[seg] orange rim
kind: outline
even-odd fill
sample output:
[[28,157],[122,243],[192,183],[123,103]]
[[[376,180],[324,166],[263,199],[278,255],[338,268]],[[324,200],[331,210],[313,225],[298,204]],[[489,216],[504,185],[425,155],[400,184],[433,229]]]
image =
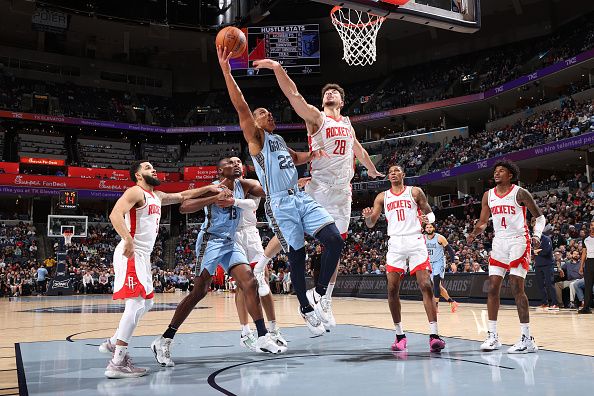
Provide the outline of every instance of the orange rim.
[[343,7],[339,6],[334,6],[330,12],[331,20],[342,26],[353,28],[353,27],[362,28],[368,26],[374,25],[382,22],[387,18],[371,13],[367,13],[367,14],[376,18],[377,19],[367,22],[368,23],[353,24],[341,22],[334,14]]

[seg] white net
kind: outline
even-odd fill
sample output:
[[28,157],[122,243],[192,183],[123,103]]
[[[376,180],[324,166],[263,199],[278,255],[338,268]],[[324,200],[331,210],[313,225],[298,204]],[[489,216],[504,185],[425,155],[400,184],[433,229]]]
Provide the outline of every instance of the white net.
[[63,235],[64,239],[64,242],[66,246],[70,246],[71,245],[71,241],[74,234],[73,233],[73,232],[64,231],[62,235]]
[[376,60],[376,41],[379,30],[386,17],[384,17],[357,10],[345,8],[337,6],[332,9],[331,14],[332,22],[339,34],[343,42],[343,58],[350,66],[364,66],[373,64]]

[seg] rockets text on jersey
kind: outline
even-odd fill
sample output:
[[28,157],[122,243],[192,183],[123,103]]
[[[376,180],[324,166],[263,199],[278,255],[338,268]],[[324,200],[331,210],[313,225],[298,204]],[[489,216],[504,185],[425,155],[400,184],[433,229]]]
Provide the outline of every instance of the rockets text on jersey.
[[388,224],[388,235],[393,236],[422,235],[421,223],[418,217],[420,213],[420,211],[412,194],[413,187],[407,185],[404,190],[399,194],[395,194],[390,190],[385,191],[384,196],[384,211]]
[[496,187],[488,191],[488,204],[491,212],[495,233],[495,237],[502,238],[510,238],[528,235],[528,229],[526,221],[526,207],[518,204],[517,197],[520,187],[513,184],[511,188],[505,195],[497,195]]
[[309,137],[310,148],[312,151],[322,149],[328,154],[328,157],[322,157],[311,161],[311,172],[312,179],[317,180],[330,185],[349,185],[354,175],[354,154],[353,149],[355,138],[354,130],[348,117],[342,117],[335,119],[322,113],[323,119],[323,123],[317,132]]

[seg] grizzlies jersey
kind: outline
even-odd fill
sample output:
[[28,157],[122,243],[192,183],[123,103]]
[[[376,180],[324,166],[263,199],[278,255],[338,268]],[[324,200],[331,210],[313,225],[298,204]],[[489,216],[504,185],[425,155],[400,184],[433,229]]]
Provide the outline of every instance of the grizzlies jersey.
[[[203,231],[221,238],[233,239],[241,217],[241,209],[237,207],[233,206],[221,208],[214,204],[211,204],[204,208],[205,214],[205,220],[200,229]],[[234,180],[234,189],[233,194],[235,199],[244,199],[244,192],[239,179]]]
[[290,189],[297,191],[298,173],[284,140],[281,136],[266,132],[264,134],[264,143],[261,151],[257,156],[252,156],[258,178],[267,196],[279,192],[286,191]]
[[433,275],[437,275],[443,272],[445,268],[445,262],[444,247],[439,244],[439,240],[440,234],[434,233],[433,239],[426,238],[426,244],[429,255],[430,263],[433,270]]

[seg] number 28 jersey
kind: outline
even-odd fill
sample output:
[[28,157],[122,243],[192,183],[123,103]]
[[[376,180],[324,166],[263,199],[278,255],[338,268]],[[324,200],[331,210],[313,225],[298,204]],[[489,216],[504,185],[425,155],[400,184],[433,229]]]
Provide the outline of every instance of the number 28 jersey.
[[412,194],[413,187],[407,185],[401,194],[396,194],[389,190],[385,191],[384,196],[384,210],[388,225],[388,236],[399,236],[422,235],[421,223],[418,217],[421,213]]
[[328,157],[324,157],[312,160],[310,172],[313,180],[317,180],[332,185],[349,185],[354,175],[354,154],[353,149],[355,138],[354,132],[348,117],[343,117],[336,119],[326,115],[322,111],[323,123],[319,130],[314,134],[309,137],[310,148],[312,151],[322,149],[328,154]]
[[495,237],[500,238],[512,238],[528,235],[528,229],[526,221],[526,207],[518,204],[517,197],[520,187],[513,185],[509,192],[501,196],[497,194],[496,188],[490,189],[488,193],[488,204],[491,212],[495,233]]
[[252,156],[256,172],[259,180],[267,196],[274,193],[293,189],[297,192],[298,173],[284,140],[281,136],[266,132],[264,134],[264,143],[261,151],[257,156]]

